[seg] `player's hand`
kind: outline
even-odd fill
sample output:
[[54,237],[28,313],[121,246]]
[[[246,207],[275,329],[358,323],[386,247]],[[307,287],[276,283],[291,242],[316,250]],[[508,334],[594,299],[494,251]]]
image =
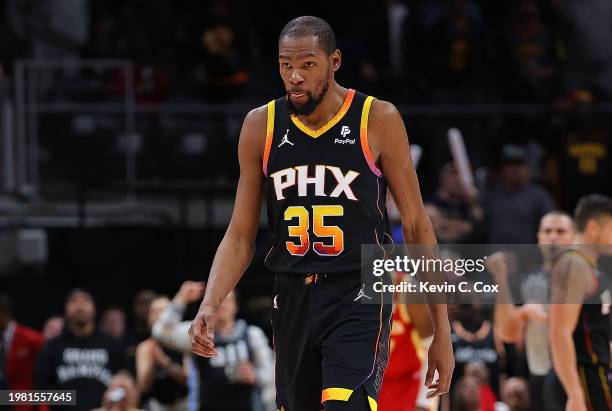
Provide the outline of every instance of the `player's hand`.
[[257,381],[257,376],[253,364],[247,361],[239,363],[237,370],[237,380],[241,383],[251,385],[255,385]]
[[546,324],[548,316],[543,304],[535,303],[528,303],[520,307],[520,313],[522,317],[525,321],[529,320],[538,322],[542,324]]
[[205,289],[205,282],[185,281],[181,286],[174,298],[175,300],[184,305],[187,305],[197,301],[203,296]]
[[[447,329],[436,332],[433,339],[428,352],[428,367],[425,381],[425,385],[429,390],[425,398],[430,399],[449,391],[450,385],[455,363],[450,336],[450,331],[447,327]],[[437,380],[434,381],[435,375],[437,373]]]
[[508,278],[508,266],[506,260],[506,255],[502,252],[495,252],[495,253],[487,257],[485,265],[486,269],[491,273],[495,280],[498,284],[502,284],[502,288],[507,282]]
[[193,320],[189,329],[189,334],[193,353],[206,357],[214,357],[218,354],[214,346],[214,330],[216,318],[216,312],[212,307],[203,305],[200,309],[194,320]]
[[583,394],[579,393],[580,394],[572,395],[568,396],[568,398],[567,403],[566,401],[565,411],[587,411]]

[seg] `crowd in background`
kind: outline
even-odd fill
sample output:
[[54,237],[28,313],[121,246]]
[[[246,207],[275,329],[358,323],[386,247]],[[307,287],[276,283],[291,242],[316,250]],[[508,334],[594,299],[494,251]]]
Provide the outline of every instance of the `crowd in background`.
[[[217,357],[209,359],[192,355],[187,330],[190,322],[181,322],[186,305],[199,301],[204,290],[203,283],[187,281],[172,300],[145,289],[135,297],[132,324],[126,324],[126,312],[118,307],[107,307],[98,316],[94,296],[86,289],[72,289],[67,296],[63,315],[50,317],[40,332],[19,323],[11,308],[11,301],[4,295],[0,295],[0,333],[3,337],[0,367],[0,387],[16,390],[41,389],[77,390],[77,409],[127,410],[142,409],[150,410],[257,411],[275,410],[274,371],[274,357],[270,342],[263,330],[236,317],[238,307],[235,293],[231,293],[220,308],[216,328]],[[453,316],[454,346],[457,357],[457,369],[453,391],[454,410],[493,410],[494,403],[509,405],[502,410],[527,411],[530,404],[526,370],[513,363],[521,359],[522,353],[509,352],[493,334],[492,313],[478,306],[464,306]],[[476,331],[483,327],[487,329],[483,337],[472,341],[456,329]],[[34,406],[17,406],[14,410],[25,411],[39,409]],[[139,307],[149,307],[139,314]],[[149,332],[138,333],[138,328]]]
[[612,6],[606,1],[586,0],[579,4],[565,0],[520,0],[498,4],[475,0],[394,0],[361,2],[358,8],[349,8],[349,3],[340,2],[332,7],[322,2],[314,1],[296,8],[278,4],[271,10],[266,6],[241,0],[214,0],[202,2],[71,0],[67,1],[3,0],[0,4],[3,33],[0,37],[1,63],[4,72],[10,72],[13,60],[22,57],[49,59],[84,57],[133,59],[140,67],[137,76],[139,99],[151,103],[181,99],[200,99],[206,101],[233,101],[246,98],[252,100],[269,94],[268,88],[278,89],[274,69],[276,36],[286,21],[297,14],[321,14],[331,23],[346,61],[340,76],[353,86],[398,102],[430,102],[434,103],[511,101],[526,102],[551,101],[577,89],[591,90],[600,100],[612,97],[612,46],[608,40],[612,34]]
[[[48,389],[77,390],[76,409],[130,410],[140,408],[151,410],[205,410],[268,411],[274,409],[274,357],[268,338],[260,328],[236,318],[238,307],[236,293],[231,293],[220,308],[216,327],[218,356],[211,359],[193,356],[187,333],[189,322],[181,323],[186,305],[200,301],[204,291],[203,282],[186,281],[172,300],[144,289],[135,296],[131,324],[126,322],[126,312],[120,307],[107,307],[98,315],[96,304],[91,292],[82,288],[74,288],[66,295],[64,315],[49,317],[41,332],[17,323],[9,296],[0,294],[0,388],[13,390]],[[34,410],[34,406],[18,406],[16,410]]]
[[[145,180],[236,179],[236,163],[223,161],[224,155],[233,155],[242,116],[231,116],[221,108],[191,116],[181,113],[154,112],[165,103],[240,103],[246,110],[283,94],[276,65],[277,36],[284,23],[299,13],[317,13],[331,21],[344,62],[338,76],[340,83],[397,104],[404,116],[411,140],[425,149],[419,172],[423,192],[433,194],[438,183],[438,174],[450,157],[445,134],[450,127],[462,128],[474,168],[488,170],[500,166],[503,145],[511,143],[523,146],[532,179],[545,187],[562,209],[572,209],[578,197],[589,192],[606,192],[610,171],[610,116],[595,104],[608,101],[612,95],[612,4],[599,0],[585,0],[578,6],[570,0],[518,0],[501,4],[472,0],[365,1],[347,17],[348,5],[311,2],[298,11],[284,4],[272,9],[247,1],[216,0],[196,2],[77,0],[64,1],[0,0],[0,88],[10,92],[13,78],[13,62],[22,57],[42,62],[68,58],[123,58],[134,63],[135,100],[152,111],[136,118],[135,128],[140,139],[132,144],[137,157],[136,176]],[[85,179],[91,187],[122,177],[125,148],[124,121],[105,114],[63,112],[57,111],[39,116],[41,181]],[[43,70],[37,74],[37,100],[49,102],[122,102],[126,93],[125,68],[56,71],[49,79]],[[533,111],[528,107],[508,113],[487,108],[493,103],[546,103],[547,109]],[[405,103],[448,107],[446,111],[403,111]],[[461,113],[462,104],[487,104],[486,112]],[[490,172],[481,186],[496,185],[496,176]],[[560,182],[577,181],[570,187]],[[87,144],[80,142],[87,135]]]

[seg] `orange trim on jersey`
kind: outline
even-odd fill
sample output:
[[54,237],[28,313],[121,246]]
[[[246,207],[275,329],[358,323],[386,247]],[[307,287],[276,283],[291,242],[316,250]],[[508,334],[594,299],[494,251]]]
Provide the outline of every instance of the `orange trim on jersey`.
[[368,96],[365,101],[363,107],[360,126],[360,137],[362,150],[364,154],[367,163],[372,171],[377,177],[381,177],[382,173],[376,165],[369,147],[368,141],[368,137],[367,133],[369,113],[372,102],[374,98],[372,96]]
[[607,376],[606,375],[603,367],[600,366],[598,367],[600,380],[606,401],[608,405],[609,410],[612,410],[612,396],[610,392],[610,388],[608,384]]
[[263,157],[263,172],[266,177],[267,175],[267,165],[272,142],[273,138],[274,128],[275,106],[275,102],[274,100],[267,103],[267,120],[266,137],[264,150]]
[[590,336],[590,332],[585,316],[587,315],[583,310],[581,317],[583,328],[583,333],[585,341],[586,348],[591,358],[592,364],[595,365],[599,363],[599,359],[593,348],[592,341]]
[[579,365],[578,370],[583,392],[588,411],[594,411],[590,398],[590,394],[586,380],[585,371],[584,372],[584,367],[580,366]]
[[370,406],[371,410],[372,411],[377,411],[377,401],[373,398],[369,396],[368,397],[368,402]]
[[335,125],[342,119],[347,112],[352,102],[353,98],[355,94],[355,90],[349,89],[343,104],[337,114],[333,117],[325,124],[321,127],[315,130],[312,129],[302,123],[298,116],[292,114],[290,117],[294,124],[302,131],[311,137],[315,138],[319,137]]
[[335,387],[331,388],[325,388],[322,392],[321,404],[329,400],[344,401],[348,401],[354,390],[343,388],[338,388]]

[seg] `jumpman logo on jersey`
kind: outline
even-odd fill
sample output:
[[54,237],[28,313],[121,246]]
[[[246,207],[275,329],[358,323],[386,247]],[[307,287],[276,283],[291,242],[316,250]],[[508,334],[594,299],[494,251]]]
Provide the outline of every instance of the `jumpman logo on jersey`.
[[282,139],[280,144],[277,146],[280,147],[284,144],[289,144],[292,146],[295,144],[293,143],[289,140],[288,135],[289,129],[287,129],[285,134]]
[[366,294],[364,289],[365,289],[366,284],[364,283],[361,288],[357,296],[354,300],[355,301],[360,300],[358,299],[365,298],[370,300],[373,298]]

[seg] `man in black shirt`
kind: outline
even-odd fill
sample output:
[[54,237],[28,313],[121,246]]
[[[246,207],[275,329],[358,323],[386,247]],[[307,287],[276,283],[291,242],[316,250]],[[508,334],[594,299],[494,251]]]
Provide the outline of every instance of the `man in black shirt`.
[[76,410],[90,410],[100,406],[102,398],[113,376],[124,364],[124,355],[118,342],[111,337],[96,330],[96,325],[95,321],[96,309],[92,294],[82,289],[75,289],[68,295],[65,305],[65,326],[62,334],[46,342],[39,356],[35,372],[35,388],[40,389],[76,390]]

